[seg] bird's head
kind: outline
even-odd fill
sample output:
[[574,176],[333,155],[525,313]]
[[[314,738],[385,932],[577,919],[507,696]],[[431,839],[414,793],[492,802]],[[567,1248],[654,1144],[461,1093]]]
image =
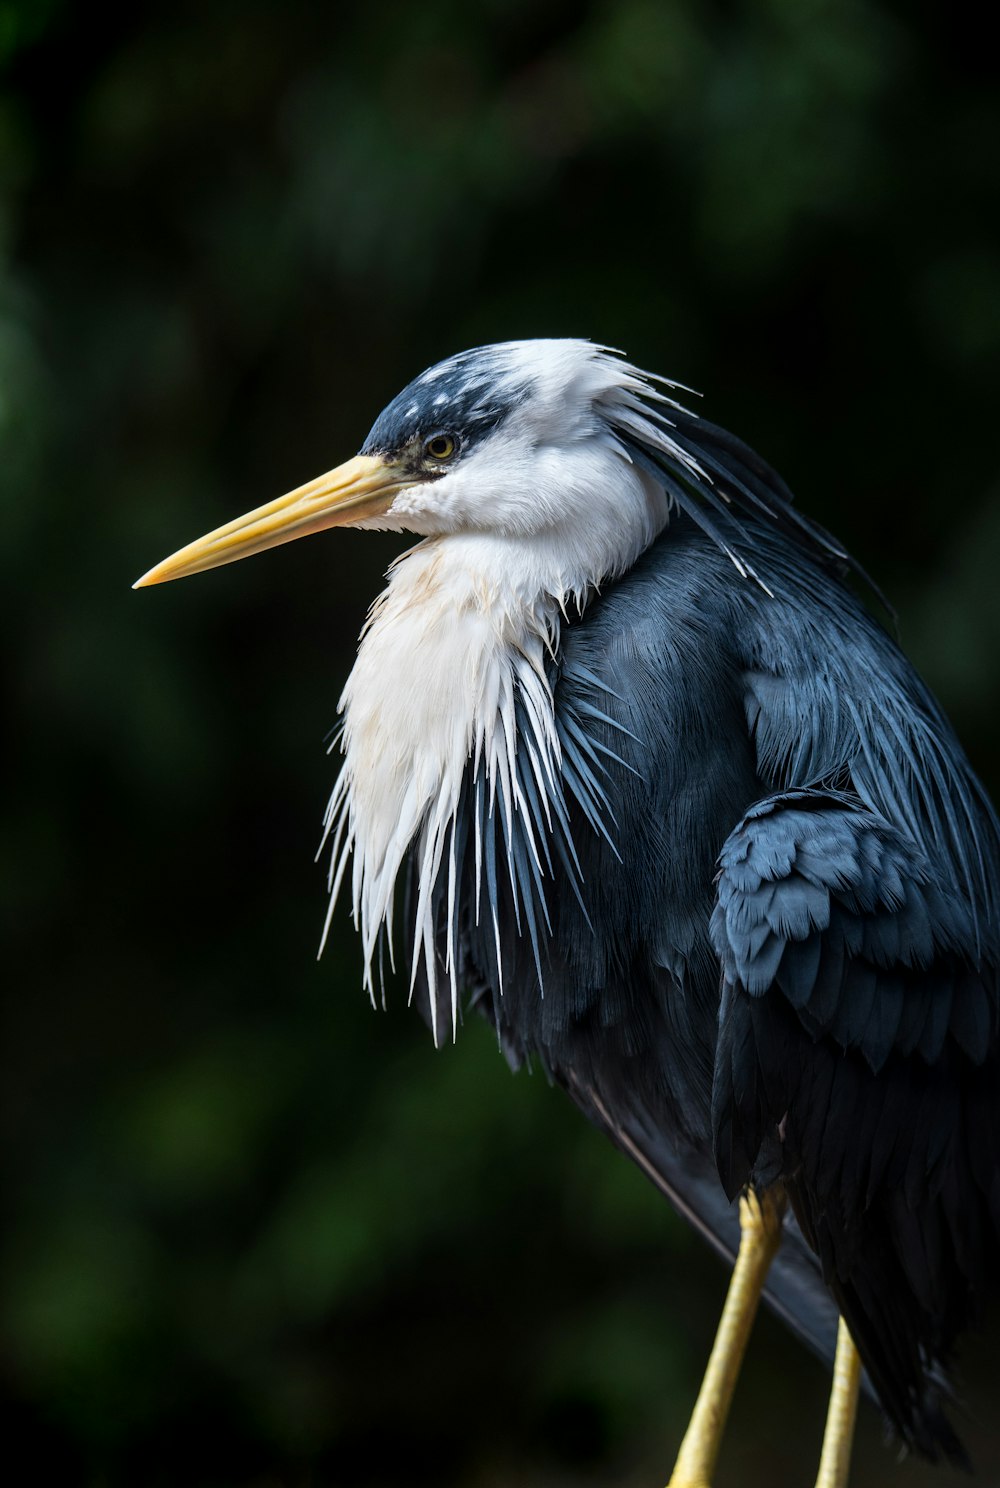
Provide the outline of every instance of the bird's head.
[[740,574],[756,576],[746,557],[746,517],[764,515],[803,543],[819,561],[841,569],[850,561],[839,545],[794,510],[787,488],[762,460],[736,438],[697,417],[669,396],[678,385],[640,371],[605,348],[580,339],[511,341],[461,353],[423,372],[381,412],[356,458],[205,536],[154,567],[134,587],[180,578],[334,526],[410,531],[424,537],[475,534],[518,552],[518,563],[549,575],[552,592],[577,593],[623,572],[656,536],[674,508],[687,514],[733,561]]
[[537,340],[499,344],[461,353],[423,372],[383,410],[355,459],[191,543],[146,574],[136,587],[186,576],[330,527],[407,530],[425,537],[474,532],[503,539],[556,541],[578,548],[584,535],[604,546],[611,561],[597,563],[596,579],[629,563],[665,523],[670,499],[630,447],[630,425],[649,416],[650,406],[675,407],[647,377],[605,349],[582,340]]

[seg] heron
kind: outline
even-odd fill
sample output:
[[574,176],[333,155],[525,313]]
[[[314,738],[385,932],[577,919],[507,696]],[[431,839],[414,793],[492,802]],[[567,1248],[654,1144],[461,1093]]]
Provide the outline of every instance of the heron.
[[901,1444],[932,1460],[967,1460],[949,1415],[949,1372],[961,1335],[979,1317],[1000,1256],[1000,916],[1000,826],[947,718],[869,602],[874,586],[837,539],[799,511],[781,478],[744,442],[690,410],[683,385],[639,370],[623,354],[583,339],[513,341],[462,352],[420,374],[380,413],[356,458],[178,550],[135,587],[188,576],[330,527],[408,532],[419,541],[395,560],[368,615],[339,706],[341,768],[326,812],[331,908],[345,888],[363,947],[365,988],[377,1000],[385,952],[406,961],[410,993],[440,1045],[472,1010],[490,1019],[512,1067],[536,1060],[734,1268],[718,1333],[671,1479],[672,1488],[709,1485],[751,1326],[762,1296],[834,1372],[817,1482],[835,1488],[846,1483],[859,1388],[869,1389]]

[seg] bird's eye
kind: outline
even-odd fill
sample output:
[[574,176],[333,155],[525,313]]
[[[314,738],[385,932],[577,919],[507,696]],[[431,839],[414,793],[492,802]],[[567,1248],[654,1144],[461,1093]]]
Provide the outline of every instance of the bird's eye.
[[458,446],[455,438],[448,433],[438,433],[425,440],[424,445],[425,454],[435,461],[440,462],[450,459],[456,452]]

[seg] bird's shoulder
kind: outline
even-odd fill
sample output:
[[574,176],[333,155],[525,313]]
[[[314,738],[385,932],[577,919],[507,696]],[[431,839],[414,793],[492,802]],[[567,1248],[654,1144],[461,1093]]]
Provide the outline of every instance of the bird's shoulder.
[[[566,706],[599,683],[640,740],[635,746],[636,765],[676,781],[696,742],[718,758],[717,779],[744,778],[748,751],[761,798],[785,789],[833,789],[851,795],[926,852],[943,878],[953,878],[972,909],[976,935],[1000,940],[1000,828],[993,808],[942,709],[899,646],[836,571],[819,563],[786,535],[761,524],[752,533],[757,577],[747,578],[693,525],[682,519],[667,530],[627,575],[599,598],[564,638],[560,680]],[[751,802],[747,798],[726,824],[729,831]]]

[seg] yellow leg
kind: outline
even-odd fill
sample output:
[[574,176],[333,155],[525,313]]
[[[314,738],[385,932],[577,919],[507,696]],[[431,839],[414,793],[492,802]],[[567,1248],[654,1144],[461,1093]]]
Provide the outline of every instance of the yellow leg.
[[846,1488],[849,1472],[861,1372],[860,1357],[842,1317],[839,1324],[833,1379],[816,1488]]
[[783,1202],[769,1193],[758,1197],[751,1193],[740,1200],[741,1242],[713,1348],[693,1414],[683,1440],[668,1488],[709,1488],[738,1374],[768,1270],[780,1244]]

